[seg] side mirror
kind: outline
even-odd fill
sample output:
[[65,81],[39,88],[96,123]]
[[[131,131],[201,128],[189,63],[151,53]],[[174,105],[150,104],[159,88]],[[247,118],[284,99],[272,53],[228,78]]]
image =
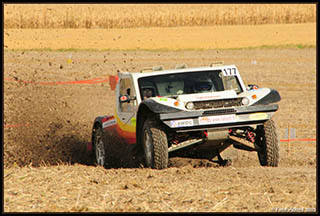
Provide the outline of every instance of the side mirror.
[[119,97],[119,102],[122,103],[130,103],[131,100],[136,100],[136,96],[122,95],[120,96]]
[[254,90],[259,88],[259,86],[258,85],[250,84],[249,84],[247,89],[249,90],[253,90],[254,88]]

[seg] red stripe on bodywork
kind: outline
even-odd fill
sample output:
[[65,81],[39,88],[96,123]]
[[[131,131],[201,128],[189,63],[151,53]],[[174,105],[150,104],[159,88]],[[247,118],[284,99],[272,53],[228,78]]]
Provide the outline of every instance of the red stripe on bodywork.
[[[122,130],[117,123],[112,125],[111,125],[104,128],[105,132],[110,131],[110,133],[115,134],[117,135],[118,139],[122,139],[126,141],[124,142],[127,142],[127,144],[135,144],[136,142],[136,133],[134,132],[130,132]],[[104,117],[106,118],[102,119],[102,123],[111,120],[115,118],[112,116],[110,117]]]
[[120,128],[118,124],[117,125],[116,127],[118,135],[126,140],[127,143],[128,141],[128,144],[132,144],[136,143],[136,134],[135,132],[131,132],[125,131]]
[[114,119],[114,116],[107,116],[105,117],[101,120],[102,122],[103,123],[110,120]]

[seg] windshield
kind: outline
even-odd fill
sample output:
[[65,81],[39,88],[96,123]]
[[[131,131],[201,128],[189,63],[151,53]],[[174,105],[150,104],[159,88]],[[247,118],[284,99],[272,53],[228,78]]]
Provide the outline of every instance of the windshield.
[[213,71],[191,72],[184,73],[168,74],[153,76],[139,78],[138,80],[140,91],[142,101],[143,100],[150,97],[160,96],[169,97],[176,97],[181,94],[189,94],[220,91],[229,90],[234,90],[238,93],[242,92],[239,82],[236,76],[224,76],[221,70],[215,70]]

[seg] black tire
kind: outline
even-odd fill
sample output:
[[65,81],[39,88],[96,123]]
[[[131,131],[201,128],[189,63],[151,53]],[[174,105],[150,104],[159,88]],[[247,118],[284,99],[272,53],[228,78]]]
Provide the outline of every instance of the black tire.
[[141,138],[142,144],[144,152],[144,158],[145,166],[150,168],[157,169],[163,169],[168,167],[168,143],[166,134],[162,128],[156,120],[148,119],[144,122],[144,124],[142,129]]
[[106,146],[103,131],[101,127],[99,126],[95,128],[94,133],[93,151],[93,155],[94,163],[96,163],[98,165],[103,166],[105,167],[107,163],[106,156]]
[[256,136],[256,142],[255,144],[261,149],[259,150],[258,151],[258,155],[259,161],[261,166],[266,166],[277,167],[279,162],[279,142],[276,125],[274,121],[270,119],[263,124],[263,126],[259,126],[257,127]]

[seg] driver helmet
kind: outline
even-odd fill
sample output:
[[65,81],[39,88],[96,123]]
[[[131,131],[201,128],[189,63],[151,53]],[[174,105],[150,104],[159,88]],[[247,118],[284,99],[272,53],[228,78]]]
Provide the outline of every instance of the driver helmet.
[[212,80],[208,77],[203,76],[201,77],[200,77],[195,80],[194,91],[197,93],[208,92],[213,90],[214,89],[213,86]]
[[154,97],[155,95],[155,89],[153,85],[151,84],[153,83],[147,82],[146,83],[145,82],[141,88],[142,92],[142,95],[143,99],[148,99],[146,98]]

